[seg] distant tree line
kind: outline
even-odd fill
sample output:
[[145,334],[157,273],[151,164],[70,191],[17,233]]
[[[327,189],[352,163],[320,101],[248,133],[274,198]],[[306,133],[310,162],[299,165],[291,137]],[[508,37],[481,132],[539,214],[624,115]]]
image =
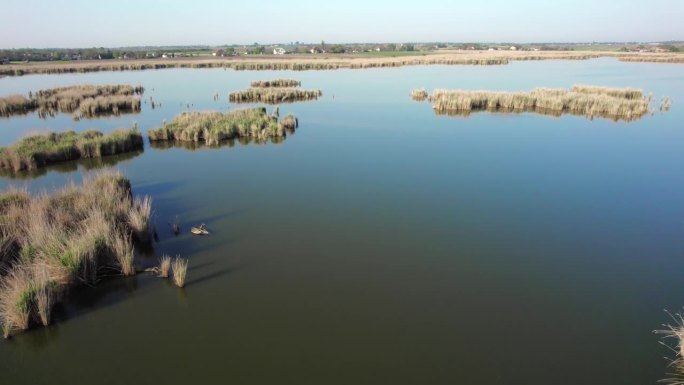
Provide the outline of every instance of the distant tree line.
[[[180,48],[165,49],[164,47],[119,49],[109,49],[102,47],[98,48],[60,49],[6,49],[0,50],[0,62],[45,61],[99,60],[114,59],[135,59],[158,58],[165,54],[170,57],[179,56],[192,56],[201,50],[194,48],[184,49]],[[206,51],[211,52],[207,47]]]

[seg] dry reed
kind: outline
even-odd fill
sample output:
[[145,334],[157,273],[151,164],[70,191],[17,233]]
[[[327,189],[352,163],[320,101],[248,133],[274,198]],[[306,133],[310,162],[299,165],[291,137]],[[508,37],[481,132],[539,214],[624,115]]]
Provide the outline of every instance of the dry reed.
[[427,99],[428,97],[428,92],[423,88],[419,89],[416,89],[412,90],[411,95],[412,99],[418,101],[423,101]]
[[184,287],[185,283],[186,274],[187,272],[188,260],[180,257],[178,254],[173,261],[172,266],[172,271],[173,275],[172,276],[174,284],[179,287]]
[[254,88],[259,88],[280,87],[297,87],[301,85],[300,81],[292,79],[276,79],[274,80],[266,80],[252,81],[250,85]]
[[159,271],[158,276],[162,278],[168,278],[169,276],[169,272],[171,268],[171,260],[170,256],[166,255],[164,255],[160,258],[159,265]]
[[247,90],[231,92],[229,95],[229,101],[235,103],[255,103],[257,102],[274,104],[310,100],[315,100],[322,95],[322,91],[318,90],[305,90],[290,88],[251,88]]

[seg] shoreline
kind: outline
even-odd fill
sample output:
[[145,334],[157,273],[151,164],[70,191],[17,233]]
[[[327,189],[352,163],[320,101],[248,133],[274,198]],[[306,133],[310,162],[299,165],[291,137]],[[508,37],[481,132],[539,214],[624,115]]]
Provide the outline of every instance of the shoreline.
[[40,62],[0,65],[0,77],[40,74],[78,73],[108,71],[128,71],[173,68],[230,68],[236,70],[314,70],[359,69],[408,66],[413,65],[506,65],[511,61],[564,60],[585,60],[606,57],[612,57],[625,62],[639,62],[684,64],[684,54],[670,53],[632,53],[573,51],[447,51],[422,55],[400,56],[373,58],[345,55],[316,55],[256,56],[217,58],[171,58],[167,59],[103,60],[64,62]]

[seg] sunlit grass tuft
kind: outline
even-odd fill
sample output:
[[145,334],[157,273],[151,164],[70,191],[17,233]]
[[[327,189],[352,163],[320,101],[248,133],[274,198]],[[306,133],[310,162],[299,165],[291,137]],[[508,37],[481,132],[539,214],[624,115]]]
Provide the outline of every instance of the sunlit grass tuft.
[[188,263],[187,259],[183,259],[178,254],[173,261],[172,266],[173,276],[172,276],[174,284],[179,287],[184,287],[187,270]]

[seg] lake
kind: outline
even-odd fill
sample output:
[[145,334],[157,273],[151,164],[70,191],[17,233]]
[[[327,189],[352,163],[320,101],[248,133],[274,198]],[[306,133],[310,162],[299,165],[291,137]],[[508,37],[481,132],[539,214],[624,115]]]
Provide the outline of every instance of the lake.
[[[669,352],[653,332],[684,306],[684,109],[684,66],[598,60],[517,62],[502,66],[429,66],[382,69],[296,72],[190,69],[33,76],[0,79],[0,96],[71,84],[142,84],[146,89],[141,113],[74,122],[69,114],[41,120],[36,114],[0,119],[0,145],[6,145],[33,131],[96,128],[107,132],[136,122],[143,133],[185,110],[230,110],[227,93],[248,87],[251,80],[286,78],[302,80],[302,88],[323,90],[320,100],[280,105],[281,117],[290,112],[299,117],[299,129],[280,143],[231,143],[218,148],[153,147],[146,141],[144,152],[107,158],[100,162],[70,162],[30,175],[0,177],[0,186],[17,185],[36,191],[62,186],[103,165],[112,165],[131,179],[135,195],[151,194],[160,241],[154,244],[154,255],[180,254],[190,260],[185,290],[151,275],[109,279],[92,288],[78,288],[54,314],[55,323],[0,341],[0,382],[13,385],[78,382],[93,384],[189,384],[193,383],[272,384],[653,384],[667,376]],[[427,103],[415,103],[408,95],[413,88],[527,90],[537,87],[570,87],[574,84],[638,87],[655,97],[670,96],[673,109],[629,123],[567,115],[559,118],[530,113],[512,114],[474,113],[468,117],[437,116]],[[189,227],[204,222],[213,234],[203,238],[189,235]],[[168,224],[179,218],[184,234],[174,237]],[[162,107],[151,109],[150,96]]]

